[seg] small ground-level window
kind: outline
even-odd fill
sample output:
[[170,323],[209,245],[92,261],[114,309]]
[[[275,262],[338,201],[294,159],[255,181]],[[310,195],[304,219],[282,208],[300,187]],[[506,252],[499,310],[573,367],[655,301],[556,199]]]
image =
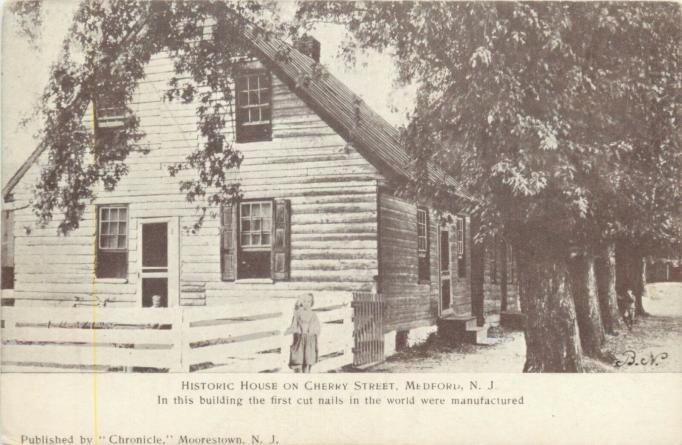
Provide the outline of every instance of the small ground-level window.
[[429,223],[428,214],[427,210],[423,208],[417,208],[417,243],[418,265],[418,280],[421,282],[428,282],[430,279],[430,270],[429,247],[428,227]]
[[98,225],[97,248],[96,275],[99,278],[126,278],[128,266],[128,210],[127,206],[121,205],[107,205],[98,207]]

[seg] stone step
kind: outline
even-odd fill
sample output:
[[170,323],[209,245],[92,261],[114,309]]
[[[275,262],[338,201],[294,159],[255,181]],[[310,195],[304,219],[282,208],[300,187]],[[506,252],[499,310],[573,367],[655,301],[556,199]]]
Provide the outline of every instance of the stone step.
[[477,325],[476,317],[464,315],[464,316],[453,315],[449,315],[439,320],[439,324],[440,323],[451,325],[455,329],[459,329],[464,330],[476,327]]
[[500,325],[506,328],[514,330],[525,330],[526,324],[526,315],[519,311],[504,311],[500,313]]
[[478,327],[478,326],[472,329],[467,329],[464,335],[464,342],[468,343],[480,345],[490,345],[495,343],[494,339],[488,338],[488,331],[490,326],[486,324],[486,325]]

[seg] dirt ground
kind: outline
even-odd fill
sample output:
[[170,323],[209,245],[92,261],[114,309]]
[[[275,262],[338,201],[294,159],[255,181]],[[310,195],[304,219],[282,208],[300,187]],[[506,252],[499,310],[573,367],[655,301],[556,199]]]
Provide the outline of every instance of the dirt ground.
[[[615,336],[607,336],[606,346],[607,358],[603,360],[585,359],[586,372],[682,372],[682,283],[656,283],[647,285],[647,296],[643,301],[644,308],[651,315],[637,319],[631,331],[624,328]],[[492,327],[488,336],[496,339],[496,343],[489,346],[461,345],[446,345],[433,336],[425,343],[390,357],[385,362],[364,370],[370,372],[406,373],[411,372],[423,373],[428,372],[440,373],[463,372],[515,373],[522,371],[525,358],[525,344],[523,332],[506,331],[498,327]]]

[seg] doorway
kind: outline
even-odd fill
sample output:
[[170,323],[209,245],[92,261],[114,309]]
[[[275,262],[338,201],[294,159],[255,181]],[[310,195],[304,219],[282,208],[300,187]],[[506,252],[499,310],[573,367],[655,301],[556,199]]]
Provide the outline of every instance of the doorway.
[[159,220],[155,219],[141,222],[140,229],[140,283],[141,307],[165,307],[174,306],[177,301],[178,275],[177,262],[177,228],[173,219]]

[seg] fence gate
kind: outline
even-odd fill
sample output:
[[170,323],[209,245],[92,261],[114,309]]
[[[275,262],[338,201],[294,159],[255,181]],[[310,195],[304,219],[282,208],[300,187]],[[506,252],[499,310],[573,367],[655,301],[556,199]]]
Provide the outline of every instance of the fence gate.
[[383,325],[384,303],[382,294],[378,294],[363,292],[354,292],[352,304],[353,309],[354,335],[354,358],[353,362],[354,366],[361,366],[379,362],[384,359],[384,340]]

